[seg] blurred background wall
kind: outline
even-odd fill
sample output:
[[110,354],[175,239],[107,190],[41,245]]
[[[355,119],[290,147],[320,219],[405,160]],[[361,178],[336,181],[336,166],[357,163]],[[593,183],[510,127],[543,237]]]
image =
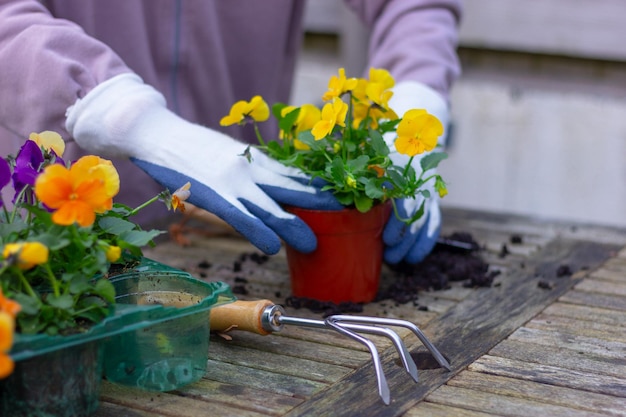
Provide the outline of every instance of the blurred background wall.
[[[464,73],[452,90],[452,128],[448,151],[450,158],[439,167],[449,185],[449,194],[441,203],[445,206],[530,215],[545,218],[626,227],[626,49],[625,0],[466,0],[464,17],[460,30],[459,54]],[[307,102],[318,103],[330,77],[342,65],[350,75],[360,76],[366,60],[367,31],[339,0],[309,0],[305,24],[306,32],[304,53],[300,57],[292,101],[296,104]]]

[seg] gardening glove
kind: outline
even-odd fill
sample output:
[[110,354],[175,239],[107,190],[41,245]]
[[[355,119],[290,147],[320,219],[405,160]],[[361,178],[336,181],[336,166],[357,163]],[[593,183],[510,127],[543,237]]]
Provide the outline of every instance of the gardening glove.
[[[431,252],[439,236],[441,221],[438,196],[434,186],[435,182],[434,177],[426,184],[431,196],[425,203],[423,217],[409,225],[402,222],[392,213],[383,232],[383,240],[385,245],[384,260],[391,264],[396,264],[402,261],[413,264],[420,262]],[[390,107],[401,117],[407,111],[411,109],[425,109],[439,119],[444,127],[444,134],[440,137],[438,147],[445,143],[446,129],[449,117],[449,113],[447,104],[440,94],[423,84],[410,81],[405,81],[397,84],[394,88],[394,94],[389,102]],[[395,203],[399,214],[403,218],[408,218],[417,212],[424,201],[424,197],[420,194],[413,198],[407,198],[397,199]],[[386,135],[385,139],[391,151],[389,156],[396,165],[404,166],[408,161],[410,157],[398,153],[393,144],[396,136]],[[411,163],[418,175],[421,171],[420,161],[425,154],[416,156]],[[425,177],[434,174],[434,169],[425,173]]]
[[219,132],[186,121],[167,109],[164,97],[135,74],[122,74],[102,83],[68,109],[66,126],[69,133],[83,149],[98,155],[108,157],[128,157],[160,184],[173,192],[187,182],[191,183],[189,202],[218,216],[247,238],[253,244],[267,254],[276,254],[281,246],[280,238],[300,252],[313,252],[317,244],[315,235],[304,222],[295,216],[282,210],[279,204],[291,204],[314,209],[337,209],[341,207],[331,194],[309,185],[309,178],[294,168],[288,168],[268,157],[260,151]]

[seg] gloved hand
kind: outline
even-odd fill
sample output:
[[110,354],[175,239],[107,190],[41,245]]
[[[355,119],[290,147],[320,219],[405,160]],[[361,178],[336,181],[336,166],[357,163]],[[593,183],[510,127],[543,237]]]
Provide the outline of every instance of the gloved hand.
[[[393,213],[383,231],[383,240],[385,244],[384,260],[392,265],[404,261],[412,264],[420,262],[432,251],[440,232],[441,218],[438,200],[438,194],[434,189],[435,180],[433,179],[428,183],[431,197],[424,205],[424,213],[420,220],[408,225],[400,221]],[[397,84],[394,88],[394,94],[389,103],[390,107],[401,117],[407,111],[411,109],[425,109],[439,119],[444,127],[444,133],[439,140],[438,146],[444,145],[449,114],[447,103],[439,94],[430,88],[417,82],[405,81]],[[396,200],[396,206],[401,217],[406,218],[410,217],[417,212],[424,201],[423,196],[419,195],[414,199],[408,198]],[[393,144],[396,136],[386,136],[385,138],[391,151],[390,157],[395,164],[404,166],[410,157],[397,153]],[[421,159],[425,154],[414,157],[412,164],[418,175],[422,170],[420,164]],[[434,174],[433,170],[425,173],[425,177]]]
[[122,74],[102,83],[68,109],[66,125],[68,131],[83,149],[103,157],[127,156],[159,183],[173,192],[188,181],[191,185],[189,202],[218,216],[247,238],[253,244],[267,254],[277,253],[281,246],[280,238],[293,247],[304,253],[314,250],[317,244],[315,235],[303,221],[280,208],[281,203],[316,209],[336,209],[341,207],[331,194],[308,185],[309,179],[296,169],[286,167],[254,148],[249,149],[249,159],[244,155],[247,145],[219,132],[188,122],[167,109],[164,97],[152,87],[147,85],[135,74]]

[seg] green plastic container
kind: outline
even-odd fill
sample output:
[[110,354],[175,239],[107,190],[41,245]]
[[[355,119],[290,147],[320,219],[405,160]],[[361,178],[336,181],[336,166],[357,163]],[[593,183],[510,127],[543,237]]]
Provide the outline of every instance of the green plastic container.
[[[196,380],[205,372],[208,356],[209,324],[209,312],[212,307],[236,300],[227,284],[220,282],[207,283],[194,278],[185,272],[143,257],[139,264],[129,272],[110,278],[116,288],[117,302],[111,315],[85,332],[68,336],[28,335],[16,335],[10,354],[18,367],[21,361],[42,357],[52,365],[57,361],[53,358],[56,352],[96,342],[105,347],[106,366],[102,372],[109,380],[153,390],[170,390]],[[137,297],[140,292],[176,292],[187,291],[187,301],[194,301],[191,305],[180,307],[150,303],[140,304]],[[162,361],[171,368],[166,372],[164,367],[159,373],[155,364]],[[124,373],[120,375],[120,367],[115,361],[124,361]],[[6,396],[0,397],[0,411]],[[195,330],[183,331],[186,327],[195,327]],[[97,407],[97,401],[88,408]]]
[[110,278],[116,290],[116,309],[136,311],[146,309],[145,321],[138,323],[136,330],[124,332],[106,341],[105,348],[104,373],[106,379],[116,383],[154,391],[169,391],[199,380],[206,372],[209,342],[209,316],[211,308],[234,300],[228,286],[220,282],[207,283],[181,271],[149,267]]
[[12,374],[8,377],[0,381],[0,415],[16,417],[86,417],[92,415],[98,408],[102,376],[103,356],[103,347],[96,341],[78,344],[62,349],[58,349],[18,361]]

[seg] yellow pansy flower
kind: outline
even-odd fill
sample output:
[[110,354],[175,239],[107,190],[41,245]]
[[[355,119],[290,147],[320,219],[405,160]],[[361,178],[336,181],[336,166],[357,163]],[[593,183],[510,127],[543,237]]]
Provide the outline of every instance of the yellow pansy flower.
[[56,132],[52,131],[42,131],[44,132],[36,133],[34,132],[29,135],[29,139],[35,142],[39,147],[43,147],[47,151],[53,150],[57,156],[61,157],[63,155],[65,148],[65,143],[60,134]]
[[[321,119],[321,112],[319,108],[312,104],[305,104],[300,106],[298,116],[293,128],[293,135],[294,139],[293,141],[294,147],[298,150],[308,150],[310,147],[296,138],[299,133],[305,131],[312,129],[315,124]],[[281,111],[281,116],[284,117],[291,112],[298,108],[294,106],[285,106]],[[283,132],[280,132],[282,138]]]
[[370,68],[369,73],[369,84],[380,84],[383,89],[389,89],[395,86],[395,80],[391,74],[385,69]]
[[245,122],[247,117],[257,122],[261,122],[265,121],[269,118],[270,114],[269,106],[263,99],[261,96],[257,95],[252,98],[249,102],[242,100],[235,103],[231,108],[229,114],[220,120],[220,125],[225,126],[229,126],[235,124],[241,124]]
[[345,126],[345,120],[348,109],[348,105],[338,98],[334,98],[332,102],[324,105],[321,112],[321,120],[315,124],[311,132],[316,140],[320,140],[330,134],[335,126],[336,125]]
[[343,94],[356,88],[357,84],[357,78],[346,78],[345,71],[344,67],[338,70],[338,76],[332,76],[329,81],[328,85],[328,89],[322,97],[324,101],[328,101],[332,99],[340,97]]
[[425,110],[421,109],[414,109],[406,112],[399,124],[397,128],[397,138],[395,142],[395,146],[398,152],[409,156],[413,156],[434,149],[437,144],[437,140],[443,133],[443,126],[439,120]]
[[15,262],[18,267],[23,270],[27,270],[32,268],[36,265],[42,264],[48,261],[49,252],[48,247],[39,242],[22,242],[18,243],[7,243],[4,247],[2,255],[4,259],[8,259],[9,257],[16,256],[17,258]]
[[111,245],[106,250],[105,256],[109,262],[114,262],[116,261],[120,258],[121,254],[121,249],[119,246]]

